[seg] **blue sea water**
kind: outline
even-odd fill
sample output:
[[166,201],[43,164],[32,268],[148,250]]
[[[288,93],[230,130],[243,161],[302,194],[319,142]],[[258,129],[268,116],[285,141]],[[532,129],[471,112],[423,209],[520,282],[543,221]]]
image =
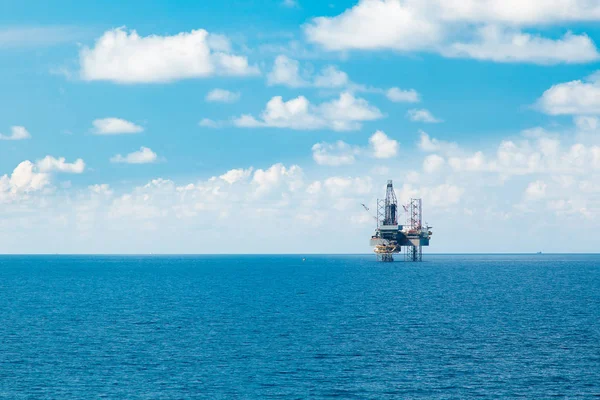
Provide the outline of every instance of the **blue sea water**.
[[164,399],[201,398],[213,399],[320,398],[376,399],[559,398],[585,398],[600,396],[600,255],[425,255],[425,263],[375,263],[373,255],[353,256],[287,256],[0,256],[0,399],[88,399],[99,398]]

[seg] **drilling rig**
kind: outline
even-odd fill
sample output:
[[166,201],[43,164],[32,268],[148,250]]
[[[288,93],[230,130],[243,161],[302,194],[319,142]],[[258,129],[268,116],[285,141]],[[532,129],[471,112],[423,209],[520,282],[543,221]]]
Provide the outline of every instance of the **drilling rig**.
[[429,246],[430,238],[432,234],[430,226],[423,226],[422,221],[422,199],[410,199],[409,203],[403,206],[406,218],[406,225],[400,225],[398,219],[398,204],[392,181],[390,179],[387,184],[386,195],[385,199],[377,199],[377,227],[375,233],[371,238],[370,244],[374,247],[374,251],[377,257],[378,261],[386,262],[390,262],[394,261],[394,254],[401,253],[403,246],[405,249],[405,261],[418,262],[422,261],[422,246]]

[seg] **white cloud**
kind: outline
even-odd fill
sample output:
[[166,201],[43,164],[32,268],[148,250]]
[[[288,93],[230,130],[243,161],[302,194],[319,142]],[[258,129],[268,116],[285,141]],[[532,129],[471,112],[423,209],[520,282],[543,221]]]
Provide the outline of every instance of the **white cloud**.
[[252,174],[253,168],[246,169],[233,169],[220,176],[220,178],[230,184],[233,184],[237,182],[246,180]]
[[494,154],[490,154],[480,151],[465,155],[463,150],[455,149],[455,153],[463,153],[448,157],[448,165],[456,172],[498,173],[504,180],[516,175],[550,174],[555,177],[562,175],[591,173],[600,169],[600,146],[596,144],[575,143],[569,146],[563,145],[559,139],[539,131],[537,136],[532,136],[528,131],[524,131],[524,140],[502,140]]
[[554,24],[577,21],[600,21],[600,7],[597,3],[586,0],[560,0],[542,3],[537,0],[507,0],[500,2],[496,0],[403,0],[360,0],[359,4],[337,17],[327,18],[323,21],[319,18],[315,18],[313,25],[321,23],[340,26],[344,22],[348,23],[355,22],[361,14],[365,19],[365,29],[373,25],[380,26],[380,31],[386,36],[390,36],[394,27],[385,23],[395,19],[399,21],[396,15],[403,15],[412,14],[419,18],[423,18],[438,23],[471,23],[498,24],[522,26],[530,26]]
[[320,88],[338,88],[343,87],[349,85],[350,81],[347,74],[344,72],[339,70],[337,67],[331,65],[322,69],[320,73],[314,78],[314,86]]
[[359,129],[361,126],[359,121],[368,121],[380,119],[383,115],[378,108],[369,104],[366,100],[360,98],[356,98],[350,93],[347,92],[340,94],[339,99],[324,103],[322,103],[319,107],[325,119],[332,122],[333,128],[339,130],[344,130]]
[[288,190],[294,191],[301,187],[303,183],[303,171],[299,166],[293,165],[290,167],[285,167],[282,163],[272,165],[268,170],[258,169],[254,172],[252,182],[256,187],[256,194],[262,195],[267,192],[283,184],[288,188]]
[[259,119],[249,115],[244,115],[234,120],[234,125],[241,127],[265,127],[286,128],[298,130],[331,129],[337,131],[357,130],[361,128],[362,122],[380,119],[384,116],[379,109],[371,105],[365,99],[355,98],[350,92],[345,92],[337,99],[317,105],[313,105],[303,96],[284,102],[281,96],[273,97],[267,104]]
[[374,157],[380,159],[391,158],[396,156],[398,152],[399,145],[397,141],[389,138],[383,131],[377,131],[370,137],[369,141]]
[[226,53],[231,52],[231,43],[227,36],[219,34],[208,34],[206,41],[210,49],[214,51],[224,52]]
[[537,107],[546,114],[555,115],[600,115],[600,79],[593,75],[585,81],[578,80],[555,85],[545,91],[541,97],[537,102]]
[[30,133],[24,127],[20,126],[14,126],[12,127],[11,128],[11,134],[9,135],[5,135],[0,133],[0,140],[21,140],[30,139],[31,137]]
[[43,173],[54,172],[59,172],[79,174],[83,173],[85,169],[85,164],[82,159],[78,159],[73,163],[68,163],[64,157],[56,158],[51,156],[47,156],[39,161],[37,161],[36,165],[39,171]]
[[317,164],[322,165],[337,166],[354,164],[358,155],[367,154],[379,159],[385,159],[395,157],[398,152],[399,145],[397,141],[389,138],[383,131],[376,131],[369,139],[369,146],[360,147],[350,145],[342,141],[338,141],[334,143],[328,143],[324,142],[315,144],[312,148],[313,158]]
[[436,154],[431,154],[433,155],[429,155],[424,159],[423,164],[423,170],[427,173],[434,173],[440,170],[441,168],[445,163],[445,162],[444,158]]
[[462,197],[465,192],[464,188],[453,184],[445,183],[437,185],[427,186],[417,186],[408,183],[401,186],[397,191],[397,196],[400,203],[405,204],[412,198],[422,198],[427,206],[439,209],[446,209],[456,205],[461,201]]
[[525,192],[526,200],[539,200],[545,197],[546,194],[547,184],[540,180],[538,180],[529,184]]
[[361,0],[356,6],[335,17],[321,17],[315,18],[303,28],[309,41],[319,44],[328,50],[343,50],[356,49],[367,50],[380,49],[413,50],[431,47],[439,41],[442,35],[441,30],[437,23],[429,21],[425,16],[420,15],[412,9],[402,4],[397,0]]
[[325,123],[317,114],[310,102],[303,96],[284,102],[282,96],[275,96],[267,103],[266,108],[263,112],[260,121],[249,115],[244,115],[234,121],[234,124],[239,127],[271,127],[300,129],[315,129],[322,128]]
[[600,7],[587,0],[558,0],[551,3],[534,0],[509,0],[500,2],[495,0],[360,0],[357,5],[334,17],[317,17],[303,27],[308,40],[332,51],[353,50],[376,50],[387,49],[399,51],[421,51],[438,52],[446,56],[454,57],[461,56],[503,62],[527,62],[545,64],[562,62],[573,63],[590,62],[599,58],[596,48],[588,36],[567,33],[562,39],[554,40],[519,31],[523,27],[546,27],[553,24],[563,24],[570,21],[600,21]]
[[438,119],[431,114],[431,112],[425,109],[412,109],[407,112],[407,116],[411,121],[415,122],[434,123],[439,123],[444,121]]
[[267,76],[267,81],[268,85],[281,85],[294,88],[303,87],[332,88],[339,88],[349,86],[350,82],[347,74],[336,67],[332,65],[326,66],[317,74],[313,76],[313,73],[307,69],[301,70],[299,61],[290,58],[284,55],[278,55],[274,62],[273,68]]
[[153,152],[150,148],[144,147],[142,146],[139,151],[134,152],[130,153],[125,156],[119,154],[111,158],[110,161],[114,163],[141,164],[154,163],[157,159],[157,154]]
[[420,140],[418,144],[419,149],[426,152],[441,152],[439,151],[448,152],[454,152],[458,147],[457,143],[452,143],[439,140],[435,138],[431,138],[425,131],[420,130]]
[[585,0],[558,0],[550,2],[541,2],[537,0],[505,0],[501,2],[494,0],[408,0],[409,4],[414,7],[421,7],[421,11],[437,13],[445,21],[460,21],[474,23],[482,22],[487,23],[501,23],[511,25],[524,25],[528,26],[543,25],[576,21],[595,21],[600,20],[600,6],[596,2]]
[[45,158],[34,163],[28,160],[22,162],[14,169],[10,175],[4,175],[0,176],[0,202],[13,201],[21,199],[26,195],[43,189],[51,183],[51,177],[53,172],[82,173],[85,168],[85,163],[80,158],[73,163],[67,163],[63,157],[57,158],[50,156],[46,156]]
[[416,103],[420,101],[420,97],[418,93],[414,89],[406,90],[401,89],[396,87],[393,87],[386,91],[386,95],[388,99],[394,102],[403,102]]
[[582,131],[596,131],[600,126],[600,120],[598,117],[582,116],[574,116],[574,122],[577,128]]
[[428,152],[434,152],[440,150],[441,146],[440,141],[434,138],[430,138],[430,137],[426,132],[422,131],[420,131],[420,140],[418,145],[421,150]]
[[142,37],[134,30],[128,32],[123,28],[118,28],[106,32],[98,39],[93,48],[83,47],[80,53],[81,78],[90,81],[99,80],[130,84],[167,82],[189,78],[201,78],[216,75],[231,75],[236,76],[253,75],[259,73],[258,68],[249,64],[246,57],[229,53],[229,43],[222,35],[212,35],[202,29],[184,32],[171,36],[153,35]]
[[434,207],[449,207],[458,204],[461,200],[464,193],[465,189],[456,185],[450,184],[443,184],[430,188],[423,188],[421,191],[421,196],[426,199],[427,203]]
[[323,182],[323,186],[330,195],[336,197],[342,197],[361,195],[366,195],[372,190],[373,186],[371,178],[365,178],[339,177],[335,176],[327,178]]
[[93,185],[90,185],[88,188],[91,192],[99,195],[106,196],[111,196],[115,193],[113,191],[108,184],[97,184]]
[[8,192],[12,194],[25,193],[39,190],[49,184],[50,178],[49,174],[39,172],[35,164],[27,160],[22,162],[15,168],[10,176],[5,175],[0,178],[0,189],[0,194]]
[[217,88],[209,92],[206,96],[206,101],[210,102],[233,103],[237,102],[241,96],[239,92],[233,92],[226,90]]
[[487,26],[479,30],[477,40],[469,43],[454,43],[448,49],[444,50],[444,54],[451,57],[465,57],[482,60],[489,60],[497,62],[527,62],[541,64],[572,63],[583,63],[597,60],[600,56],[595,45],[587,35],[575,35],[569,32],[564,35],[562,39],[555,40],[544,38],[539,35],[534,35],[512,30],[500,28],[496,26]]
[[203,127],[212,128],[220,128],[222,125],[222,123],[208,118],[204,118],[199,122],[199,126]]
[[355,160],[355,156],[360,153],[360,149],[354,146],[352,146],[342,141],[338,141],[332,144],[323,142],[315,144],[312,148],[313,158],[316,163],[320,165],[337,166],[354,164]]
[[96,119],[92,123],[94,127],[94,133],[100,135],[108,135],[129,134],[133,134],[143,132],[143,127],[137,125],[124,119],[116,118],[111,117],[111,118]]
[[291,8],[295,8],[299,7],[299,5],[297,1],[295,0],[283,0],[281,4],[286,7]]
[[279,55],[275,60],[272,71],[267,76],[267,83],[270,85],[282,85],[292,87],[300,87],[307,86],[308,82],[303,79],[300,75],[300,66],[298,61],[289,58],[283,55]]
[[310,68],[306,68],[302,69],[299,62],[284,55],[279,55],[275,60],[272,71],[267,76],[267,82],[269,86],[277,85],[281,85],[293,88],[306,87],[310,87],[324,89],[340,89],[354,93],[358,92],[373,93],[385,95],[390,101],[415,103],[420,101],[420,95],[416,90],[412,89],[404,90],[397,87],[393,87],[387,90],[355,83],[351,81],[347,73],[340,70],[335,65],[328,65],[322,68],[318,73],[314,73]]
[[452,169],[459,172],[464,171],[475,171],[479,172],[488,170],[492,168],[486,162],[485,157],[483,153],[479,151],[474,154],[474,155],[462,158],[460,157],[451,157],[448,159],[448,163]]

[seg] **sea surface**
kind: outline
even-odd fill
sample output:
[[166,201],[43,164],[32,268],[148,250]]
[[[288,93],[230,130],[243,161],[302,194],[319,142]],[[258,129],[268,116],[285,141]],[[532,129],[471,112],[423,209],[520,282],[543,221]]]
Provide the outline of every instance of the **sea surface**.
[[352,399],[591,398],[600,396],[600,255],[425,255],[424,263],[376,263],[372,255],[342,256],[297,256],[0,256],[0,399],[170,399],[203,398],[209,399],[330,398]]

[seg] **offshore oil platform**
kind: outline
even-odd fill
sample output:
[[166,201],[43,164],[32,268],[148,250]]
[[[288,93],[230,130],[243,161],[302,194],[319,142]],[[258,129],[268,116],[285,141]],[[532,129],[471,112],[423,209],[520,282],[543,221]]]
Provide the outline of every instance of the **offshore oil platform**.
[[[398,220],[398,204],[392,181],[390,179],[387,184],[386,198],[377,200],[377,227],[375,233],[371,238],[370,243],[374,248],[378,261],[387,262],[395,261],[393,255],[401,252],[402,248],[405,247],[405,261],[418,262],[422,261],[422,246],[429,246],[430,239],[432,234],[431,227],[422,225],[422,199],[411,199],[409,203],[403,206],[406,217],[406,225],[399,225]],[[369,212],[369,208],[363,204],[364,208]]]

